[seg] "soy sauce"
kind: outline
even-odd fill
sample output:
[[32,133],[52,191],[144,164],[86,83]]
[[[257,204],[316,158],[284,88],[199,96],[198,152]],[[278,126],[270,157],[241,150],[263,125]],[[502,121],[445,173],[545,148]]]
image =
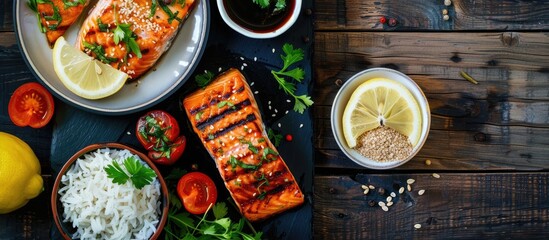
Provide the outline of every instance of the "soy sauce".
[[292,14],[296,0],[287,0],[284,10],[274,11],[275,7],[274,4],[266,8],[262,8],[251,0],[223,0],[227,12],[230,18],[236,23],[242,27],[254,32],[263,33],[271,32],[279,28],[289,20]]

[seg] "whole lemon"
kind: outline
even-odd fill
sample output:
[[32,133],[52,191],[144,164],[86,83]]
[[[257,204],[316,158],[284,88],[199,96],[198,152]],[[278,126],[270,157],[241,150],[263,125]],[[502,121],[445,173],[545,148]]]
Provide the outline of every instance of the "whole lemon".
[[37,196],[43,190],[43,180],[40,174],[41,170],[39,161],[33,151],[24,141],[13,135],[4,132],[0,132],[0,214],[9,213],[25,205],[31,199]]

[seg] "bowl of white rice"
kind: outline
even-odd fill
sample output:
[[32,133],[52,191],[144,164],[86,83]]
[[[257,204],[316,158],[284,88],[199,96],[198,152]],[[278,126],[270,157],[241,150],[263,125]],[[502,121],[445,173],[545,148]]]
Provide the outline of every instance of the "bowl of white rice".
[[[147,156],[125,145],[116,143],[104,143],[87,146],[76,153],[68,160],[59,173],[53,187],[51,202],[54,221],[62,235],[66,239],[154,239],[158,238],[166,222],[168,214],[168,192],[166,184],[159,171]],[[124,183],[114,183],[112,178],[108,176],[106,169],[116,161],[124,172],[131,176],[124,163],[128,157],[144,168],[152,169],[156,175],[150,183],[138,188],[129,180]]]

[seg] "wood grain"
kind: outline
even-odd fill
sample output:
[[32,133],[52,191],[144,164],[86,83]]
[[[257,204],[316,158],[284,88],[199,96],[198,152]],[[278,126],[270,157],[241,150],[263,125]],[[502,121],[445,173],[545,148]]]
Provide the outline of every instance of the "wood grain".
[[[352,75],[362,70],[373,67],[389,67],[408,74],[424,91],[428,99],[432,114],[431,131],[426,143],[415,159],[398,169],[428,169],[481,171],[486,170],[534,170],[549,169],[549,152],[545,150],[549,142],[549,109],[547,105],[549,98],[549,35],[543,32],[537,33],[522,32],[488,33],[386,33],[340,32],[336,34],[327,32],[317,32],[315,46],[315,79],[314,100],[317,167],[326,168],[353,168],[358,167],[339,151],[332,133],[330,121],[331,105],[339,87]],[[479,81],[477,86],[460,77],[459,71],[465,71]],[[427,168],[422,162],[429,158],[435,163]]]
[[0,32],[5,31],[13,31],[13,5],[15,1],[5,0],[7,1],[0,1]]
[[[444,31],[457,30],[461,31],[480,30],[494,31],[511,30],[540,30],[549,28],[549,4],[545,1],[529,1],[495,0],[480,1],[470,0],[453,0],[451,6],[446,7],[443,0],[430,1],[414,0],[378,0],[374,1],[346,0],[335,1],[331,0],[316,0],[316,31],[340,30],[381,31],[424,31],[439,30]],[[379,20],[383,15],[388,19],[393,18],[397,20],[396,26],[390,26],[386,24],[380,24]],[[448,10],[449,20],[444,22],[442,12],[443,8]]]
[[[549,173],[525,173],[463,174],[449,173],[441,175],[441,179],[435,179],[429,174],[359,174],[353,177],[341,176],[319,176],[315,177],[314,231],[316,239],[480,239],[537,239],[549,233]],[[397,197],[393,199],[394,204],[386,213],[377,205],[377,201],[386,201],[385,197],[393,191],[397,192]],[[408,177],[417,180],[412,186],[412,191],[399,195],[397,187],[404,186]],[[361,184],[371,184],[377,188],[366,195],[363,194]],[[385,189],[385,195],[381,196],[377,191],[380,187]],[[421,196],[416,192],[424,188],[425,194]],[[415,229],[414,224],[421,224],[421,229]],[[372,199],[376,205],[373,207],[368,205]]]

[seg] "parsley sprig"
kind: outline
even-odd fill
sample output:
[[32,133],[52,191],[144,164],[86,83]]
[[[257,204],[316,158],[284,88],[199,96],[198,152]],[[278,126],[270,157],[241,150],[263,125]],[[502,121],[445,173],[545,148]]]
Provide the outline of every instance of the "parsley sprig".
[[[116,27],[112,34],[114,34],[113,39],[115,43],[116,44],[117,44],[121,41],[125,43],[128,48],[139,58],[141,58],[142,54],[136,40],[137,39],[137,35],[131,30],[131,24],[129,23],[119,23],[116,15],[114,19],[115,21]],[[116,14],[116,9],[114,11]],[[113,6],[116,8],[116,5]]]
[[287,43],[283,45],[282,49],[285,55],[281,55],[284,65],[279,71],[271,70],[272,74],[279,84],[279,87],[283,89],[285,93],[293,97],[295,101],[293,110],[297,112],[302,114],[306,108],[310,106],[314,103],[311,99],[311,97],[305,94],[301,95],[296,95],[296,83],[286,80],[285,77],[289,77],[300,83],[304,78],[305,73],[303,69],[296,67],[290,70],[289,71],[289,67],[293,64],[303,60],[304,54],[303,50],[299,48],[296,49],[290,44]]
[[212,81],[214,77],[214,73],[210,71],[206,70],[203,74],[197,74],[195,77],[195,81],[199,88],[204,88]]
[[123,163],[125,170],[120,165],[117,161],[113,160],[112,164],[107,165],[104,169],[107,174],[107,177],[112,179],[113,183],[121,184],[125,184],[129,179],[137,189],[141,189],[145,186],[151,183],[157,176],[155,172],[150,168],[144,166],[139,160],[132,156],[125,159]]
[[[280,11],[285,9],[286,5],[286,0],[276,0],[275,7],[273,11],[274,12]],[[252,0],[253,2],[257,4],[262,8],[266,8],[270,7],[272,3],[271,0]]]

